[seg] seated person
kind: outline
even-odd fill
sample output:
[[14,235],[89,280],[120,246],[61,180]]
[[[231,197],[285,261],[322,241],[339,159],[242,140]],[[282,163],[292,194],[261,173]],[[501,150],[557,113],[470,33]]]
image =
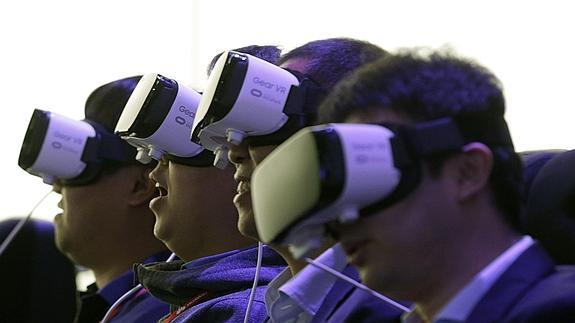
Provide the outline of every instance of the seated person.
[[[62,254],[57,249],[54,242],[54,229],[52,223],[36,219],[29,219],[23,226],[0,256],[0,284],[2,290],[3,300],[0,310],[0,322],[4,323],[19,322],[73,322],[76,311],[76,273],[74,265]],[[0,241],[4,241],[21,219],[8,219],[0,222]]]
[[[148,177],[153,165],[143,165],[135,161],[136,150],[112,133],[122,110],[140,77],[132,77],[104,84],[93,91],[87,99],[85,106],[85,121],[72,120],[58,123],[65,118],[46,112],[36,111],[31,122],[48,119],[55,130],[48,126],[46,132],[68,134],[62,138],[74,138],[69,145],[84,142],[81,156],[85,166],[80,173],[69,178],[63,175],[56,176],[51,170],[60,166],[67,170],[76,169],[77,165],[51,165],[40,172],[32,172],[25,153],[35,140],[34,132],[42,127],[30,127],[23,144],[19,161],[20,166],[33,174],[52,182],[53,190],[62,196],[58,205],[63,212],[56,215],[54,221],[56,247],[76,265],[90,269],[95,277],[95,283],[88,287],[88,291],[81,294],[80,309],[77,318],[79,322],[99,322],[112,304],[133,286],[132,264],[167,259],[170,253],[161,241],[155,238],[153,231],[155,219],[147,204],[157,193],[153,183]],[[169,306],[146,294],[141,294],[139,300],[148,304],[145,315],[131,318],[143,322],[154,322],[169,310]],[[76,146],[69,149],[55,149],[51,152],[59,157],[45,160],[46,164],[62,162],[70,151],[77,151]],[[97,133],[89,143],[87,137],[72,137],[89,128]],[[37,166],[35,161],[32,168]]]
[[[162,318],[161,322],[242,322],[246,314],[256,271],[258,252],[256,241],[242,236],[236,229],[237,214],[231,199],[236,191],[231,169],[223,172],[212,166],[214,157],[210,151],[199,152],[196,156],[181,157],[171,154],[168,149],[150,175],[157,188],[158,196],[150,202],[150,207],[156,217],[154,234],[182,260],[168,263],[154,263],[135,267],[138,280],[152,295],[172,305],[172,310]],[[249,318],[249,322],[263,322],[267,317],[263,300],[263,295],[268,283],[286,266],[283,259],[265,245],[262,250],[261,267]],[[280,53],[276,46],[249,46],[237,50],[252,53],[269,60],[275,61]],[[128,299],[123,311],[137,313],[145,308]],[[185,141],[190,139],[187,131]],[[151,106],[145,110],[152,111]]]
[[551,255],[558,264],[575,264],[575,150],[554,153],[535,175],[529,188],[526,208],[523,220],[524,230],[535,237]]
[[[295,74],[302,75],[301,89],[305,88],[304,82],[308,81],[317,87],[310,86],[305,92],[307,96],[302,107],[293,108],[305,110],[303,114],[287,112],[288,120],[282,128],[264,135],[249,136],[240,143],[230,144],[228,157],[236,169],[234,177],[238,185],[237,193],[233,199],[239,215],[237,226],[243,235],[255,239],[259,238],[255,227],[250,188],[252,174],[256,166],[260,163],[282,142],[296,131],[307,125],[316,123],[316,112],[318,104],[328,91],[340,80],[362,65],[386,55],[386,51],[368,42],[346,38],[334,38],[308,42],[281,56],[278,62],[279,66]],[[300,322],[323,321],[366,320],[381,321],[399,316],[399,312],[381,301],[326,273],[313,267],[306,267],[306,262],[293,257],[287,248],[277,245],[269,245],[285,259],[289,267],[270,283],[265,299],[268,314],[272,322],[296,321]],[[317,259],[325,264],[352,277],[357,279],[357,273],[353,267],[348,265],[341,249],[330,241],[323,246],[321,251],[326,251]],[[246,117],[252,112],[255,128],[272,128],[275,124],[264,124],[265,118],[258,119],[251,106],[246,105],[234,107],[245,111]],[[233,126],[246,133],[251,129],[239,123]],[[274,107],[264,106],[270,110]]]
[[320,110],[323,122],[369,123],[421,128],[426,121],[450,120],[456,124],[462,147],[426,155],[415,148],[413,169],[405,171],[405,175],[419,171],[420,177],[416,184],[390,204],[372,208],[371,213],[352,223],[336,225],[334,229],[351,262],[359,268],[361,278],[369,287],[393,297],[410,300],[415,303],[413,310],[404,318],[405,322],[436,322],[445,320],[460,322],[571,322],[575,316],[575,274],[573,270],[557,271],[552,259],[537,242],[528,236],[521,235],[517,225],[520,208],[521,163],[516,154],[504,120],[505,103],[500,83],[491,72],[474,62],[457,57],[450,53],[433,52],[427,55],[416,51],[406,51],[397,55],[389,56],[359,70],[354,75],[338,86],[324,102]]
[[556,156],[565,150],[554,149],[556,150],[539,150],[519,152],[521,158],[523,166],[523,181],[522,198],[525,202],[527,200],[533,181],[538,173],[545,164]]

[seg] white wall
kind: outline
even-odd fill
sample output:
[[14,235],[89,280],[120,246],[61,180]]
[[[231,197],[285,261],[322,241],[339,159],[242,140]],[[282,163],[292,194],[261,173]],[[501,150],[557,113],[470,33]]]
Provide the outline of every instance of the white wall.
[[[476,59],[494,71],[504,83],[508,106],[508,120],[518,150],[550,148],[575,148],[572,129],[574,104],[570,94],[574,85],[571,77],[575,72],[575,50],[572,39],[575,23],[569,1],[451,1],[296,0],[281,2],[258,0],[231,1],[217,0],[168,0],[22,1],[0,3],[1,60],[2,116],[0,120],[0,137],[6,145],[2,164],[4,183],[1,189],[3,207],[0,217],[26,213],[49,188],[39,183],[39,179],[28,175],[17,166],[19,149],[32,109],[41,107],[81,119],[85,97],[98,85],[122,77],[149,72],[158,72],[198,87],[204,83],[205,67],[213,55],[223,50],[253,44],[278,44],[288,50],[309,40],[339,36],[347,36],[368,40],[390,50],[407,46],[425,46],[438,47],[448,44],[462,54]],[[52,217],[53,211],[46,211],[46,217]]]
[[[90,1],[36,1],[24,0],[19,1],[2,1],[0,5],[1,76],[2,116],[0,120],[0,135],[5,151],[2,161],[4,180],[1,188],[2,206],[0,217],[25,214],[50,188],[35,177],[29,175],[17,166],[19,150],[29,119],[34,108],[47,109],[79,119],[83,117],[84,102],[91,91],[101,84],[123,77],[157,71],[189,83],[192,77],[192,42],[191,38],[193,1],[106,0]],[[53,208],[47,210],[44,205],[41,216],[51,219],[55,213]]]

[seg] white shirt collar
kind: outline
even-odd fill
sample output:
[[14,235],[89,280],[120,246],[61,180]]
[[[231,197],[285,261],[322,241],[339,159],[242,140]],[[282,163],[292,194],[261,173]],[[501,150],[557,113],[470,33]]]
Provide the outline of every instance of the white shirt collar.
[[[326,296],[336,282],[337,278],[315,267],[308,265],[291,279],[289,269],[284,270],[283,272],[268,284],[268,288],[265,296],[266,308],[272,322],[309,322],[317,312],[323,303]],[[347,264],[346,254],[338,243],[316,258],[317,261],[340,272],[344,270]]]
[[504,252],[501,254],[475,276],[467,285],[463,287],[435,317],[433,321],[444,319],[464,322],[485,293],[491,288],[496,281],[511,265],[520,255],[534,243],[533,239],[529,236],[523,236],[520,240],[516,242]]

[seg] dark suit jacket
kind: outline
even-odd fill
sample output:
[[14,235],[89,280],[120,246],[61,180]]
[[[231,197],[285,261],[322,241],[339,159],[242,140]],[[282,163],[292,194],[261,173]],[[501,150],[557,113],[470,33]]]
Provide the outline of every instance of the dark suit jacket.
[[[314,317],[311,323],[328,322],[349,322],[358,323],[375,322],[382,323],[398,321],[402,312],[391,305],[363,291],[356,288],[348,282],[338,279],[327,295],[324,302]],[[352,266],[348,265],[343,272],[347,276],[359,280],[359,276],[356,269]]]
[[575,267],[564,267],[557,269],[553,261],[540,245],[536,244],[529,248],[515,260],[478,303],[469,316],[467,322],[471,323],[506,322],[512,323],[525,322],[559,323],[566,322],[575,322]]

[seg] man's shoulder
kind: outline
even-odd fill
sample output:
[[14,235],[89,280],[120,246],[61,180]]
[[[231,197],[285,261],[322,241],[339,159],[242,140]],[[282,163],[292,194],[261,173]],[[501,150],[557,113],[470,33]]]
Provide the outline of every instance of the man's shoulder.
[[513,322],[575,322],[575,266],[558,267],[553,273],[538,281],[521,297],[510,312],[508,321]]
[[[384,301],[364,291],[355,288],[345,281],[338,280],[331,289],[315,317],[313,322],[318,322],[322,321],[333,322],[399,322],[402,312],[390,304],[385,303]],[[347,276],[359,279],[356,269],[352,266],[348,265],[344,271]]]
[[[504,272],[480,301],[468,318],[468,322],[557,322],[563,322],[562,317],[571,317],[570,321],[575,322],[573,314],[575,307],[575,267],[568,267],[556,268],[552,259],[539,245],[535,244],[529,248],[515,260],[509,268]],[[553,317],[553,320],[540,320],[546,317]]]
[[389,304],[363,291],[356,289],[346,297],[344,302],[340,302],[336,309],[329,318],[329,322],[384,322],[400,322],[400,317],[403,312]]
[[[218,296],[189,308],[181,312],[173,322],[242,322],[248,305],[247,301],[250,293],[249,289],[221,295]],[[260,286],[251,305],[250,318],[250,322],[263,322],[267,318],[267,314],[263,297],[263,292],[264,286]]]
[[111,322],[157,322],[162,317],[166,315],[170,312],[170,306],[149,294],[145,289],[142,289],[134,295],[126,304],[121,307],[120,311],[117,315]]

